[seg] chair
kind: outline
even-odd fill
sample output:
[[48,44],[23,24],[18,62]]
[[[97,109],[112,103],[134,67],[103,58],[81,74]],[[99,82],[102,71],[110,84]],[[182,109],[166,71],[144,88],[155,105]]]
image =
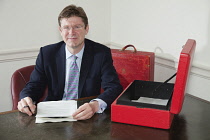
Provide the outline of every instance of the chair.
[[[27,66],[19,69],[14,72],[11,79],[11,92],[13,105],[12,110],[16,110],[17,108],[18,103],[19,99],[19,95],[21,91],[25,86],[28,81],[29,81],[30,77],[31,74],[34,69],[35,65],[29,65],[31,66]],[[43,95],[45,95],[39,100],[41,101],[46,97],[48,89],[46,88]]]

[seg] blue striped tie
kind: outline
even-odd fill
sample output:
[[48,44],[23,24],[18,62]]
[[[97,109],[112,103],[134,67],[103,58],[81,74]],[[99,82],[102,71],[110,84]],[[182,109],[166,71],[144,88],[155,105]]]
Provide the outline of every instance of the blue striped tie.
[[73,62],[71,66],[70,65],[70,69],[68,83],[67,93],[65,94],[64,95],[63,99],[67,100],[78,99],[78,90],[79,74],[79,69],[77,65],[76,60],[78,57],[74,55],[73,56]]

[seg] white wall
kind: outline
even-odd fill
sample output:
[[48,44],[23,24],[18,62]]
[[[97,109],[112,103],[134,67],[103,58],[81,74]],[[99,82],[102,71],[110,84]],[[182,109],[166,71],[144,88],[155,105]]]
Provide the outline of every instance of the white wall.
[[19,49],[17,50],[28,48],[34,48],[32,47],[39,48],[47,44],[54,43],[61,40],[60,35],[58,31],[58,25],[57,18],[61,10],[66,6],[70,4],[75,4],[83,7],[86,12],[88,17],[89,17],[90,31],[87,38],[93,38],[97,41],[104,43],[110,42],[110,30],[111,24],[110,18],[111,14],[110,5],[110,1],[84,0],[50,0],[35,1],[29,0],[20,0],[16,1],[10,0],[0,0],[0,16],[1,20],[0,25],[0,50],[8,50]]
[[11,110],[12,106],[10,91],[10,79],[12,74],[15,70],[24,66],[34,64],[37,55],[40,47],[53,43],[60,41],[61,39],[60,35],[58,31],[58,25],[57,18],[61,10],[66,6],[70,4],[75,4],[83,7],[86,12],[89,19],[90,31],[86,37],[102,43],[106,43],[110,41],[111,32],[110,27],[111,29],[111,0],[102,1],[94,0],[52,0],[43,0],[39,1],[25,0],[20,0],[16,1],[12,0],[1,0],[0,3],[0,45],[0,75],[1,79],[0,90],[0,111],[6,111]]
[[130,43],[135,45],[139,50],[143,50],[155,52],[163,54],[169,54],[178,59],[179,53],[182,47],[188,39],[195,39],[197,42],[196,54],[195,55],[194,64],[199,65],[206,67],[210,69],[210,63],[206,60],[210,60],[210,1],[208,0],[142,0],[133,0],[129,1],[125,0],[113,0],[112,3],[112,7],[111,20],[112,24],[111,31],[111,40],[112,42],[124,45]]

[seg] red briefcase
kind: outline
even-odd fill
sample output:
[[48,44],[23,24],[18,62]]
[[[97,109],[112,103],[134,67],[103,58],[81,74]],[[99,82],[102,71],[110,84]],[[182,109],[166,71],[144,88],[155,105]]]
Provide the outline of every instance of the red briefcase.
[[[164,82],[154,82],[139,80],[134,80],[118,97],[111,105],[111,120],[114,122],[124,123],[136,125],[165,129],[170,129],[172,123],[174,118],[175,114],[177,114],[181,111],[184,100],[187,83],[190,70],[191,64],[195,50],[196,44],[196,40],[188,39],[181,52],[180,55],[177,72],[176,71],[176,78],[175,83],[167,83],[167,81],[171,79],[174,75],[170,78]],[[164,99],[166,102],[162,104]]]
[[[140,80],[149,81],[153,81],[154,79],[154,54],[153,52],[149,52],[137,51],[135,47],[132,45],[127,45],[120,50],[116,49],[111,49],[112,56],[113,60],[113,63],[118,74],[121,84],[122,85],[124,89],[134,80]],[[135,50],[127,50],[125,49],[129,47],[131,47]]]

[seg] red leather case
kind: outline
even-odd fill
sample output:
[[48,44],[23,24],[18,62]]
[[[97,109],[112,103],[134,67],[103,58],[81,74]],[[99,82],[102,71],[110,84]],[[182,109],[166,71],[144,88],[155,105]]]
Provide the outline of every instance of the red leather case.
[[[111,49],[112,56],[113,60],[113,63],[115,67],[117,72],[122,86],[125,88],[135,79],[138,80],[153,81],[154,79],[154,54],[153,52],[149,52],[137,51],[135,47],[132,45],[128,45],[126,46],[120,50],[116,49]],[[125,50],[129,47],[131,47],[135,50]]]
[[195,40],[189,39],[188,39],[180,55],[176,79],[174,84],[174,88],[171,101],[171,104],[168,110],[164,110],[151,108],[141,108],[134,106],[123,105],[117,104],[117,102],[118,98],[122,96],[132,83],[129,84],[129,85],[113,103],[112,102],[111,109],[111,119],[113,122],[117,122],[131,124],[144,126],[157,128],[166,129],[170,129],[173,119],[175,114],[177,114],[181,111],[183,102],[184,101],[185,89],[187,85],[187,81],[190,69],[191,63],[193,56],[196,44]]

